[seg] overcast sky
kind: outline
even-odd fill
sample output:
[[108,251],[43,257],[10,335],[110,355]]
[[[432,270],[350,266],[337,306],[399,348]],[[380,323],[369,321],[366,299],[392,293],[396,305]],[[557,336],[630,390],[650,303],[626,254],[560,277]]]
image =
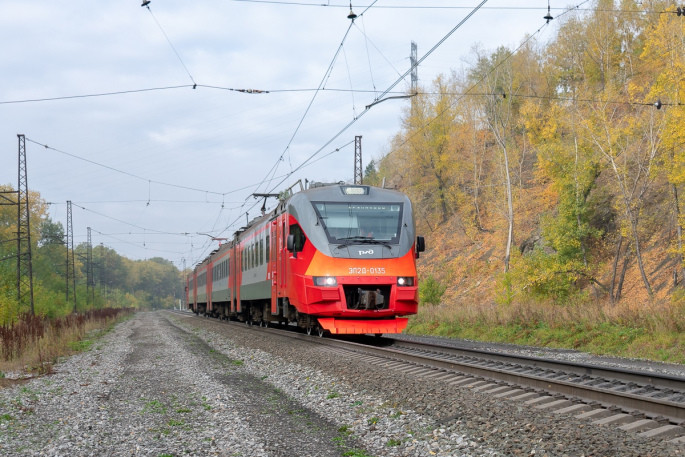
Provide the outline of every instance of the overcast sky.
[[[361,135],[364,165],[388,152],[390,139],[398,130],[407,100],[392,100],[364,109],[409,70],[410,41],[417,42],[419,60],[454,28],[481,2],[449,0],[382,0],[351,3],[358,17],[350,28],[349,2],[318,0],[309,1],[151,0],[149,9],[141,7],[141,0],[112,1],[72,0],[0,0],[0,183],[17,187],[17,133],[26,136],[29,187],[50,203],[50,218],[66,226],[66,200],[73,201],[74,244],[86,241],[87,226],[92,228],[93,245],[101,243],[134,260],[160,256],[190,268],[218,244],[202,233],[225,238],[257,214],[262,203],[249,196],[254,192],[277,192],[302,179],[331,182],[353,180],[354,135]],[[501,45],[514,49],[525,36],[542,28],[548,4],[545,0],[488,1],[421,63],[418,70],[420,84],[429,85],[436,75],[460,69],[471,58],[474,45],[490,52]],[[547,41],[554,31],[554,21],[535,36],[540,42]],[[408,90],[410,80],[407,76],[389,95]],[[551,0],[553,16],[567,4]],[[266,91],[270,93],[248,93],[230,89]],[[316,153],[309,165],[297,169]]]

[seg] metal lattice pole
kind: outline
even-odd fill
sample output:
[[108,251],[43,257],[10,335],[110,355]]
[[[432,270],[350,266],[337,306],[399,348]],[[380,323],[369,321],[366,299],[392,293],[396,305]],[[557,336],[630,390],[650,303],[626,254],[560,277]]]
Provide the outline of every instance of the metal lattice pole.
[[30,227],[30,213],[29,196],[27,180],[27,173],[25,139],[23,133],[18,135],[18,202],[17,206],[18,210],[17,217],[17,290],[18,304],[20,305],[28,300],[30,305],[30,312],[34,315],[34,299],[32,271],[32,261]]
[[87,226],[87,267],[86,265],[87,273],[87,301],[90,300],[90,303],[93,307],[95,302],[94,291],[94,281],[93,266],[92,249],[92,245],[91,228]]
[[362,156],[362,151],[361,142],[362,136],[355,136],[355,147],[354,170],[354,184],[363,184],[363,179]]
[[67,246],[66,279],[66,302],[68,303],[70,299],[70,288],[72,288],[73,294],[73,312],[75,313],[77,309],[76,292],[75,266],[74,259],[73,232],[72,209],[72,202],[67,200],[67,226],[66,228],[67,232],[66,236]]

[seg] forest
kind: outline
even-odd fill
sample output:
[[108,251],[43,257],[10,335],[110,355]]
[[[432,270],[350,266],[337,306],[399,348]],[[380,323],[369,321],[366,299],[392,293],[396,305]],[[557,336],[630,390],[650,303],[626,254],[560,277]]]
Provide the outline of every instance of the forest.
[[[419,258],[420,312],[410,322],[409,331],[470,338],[567,347],[685,362],[685,275],[683,242],[685,169],[685,9],[667,1],[599,0],[556,14],[549,25],[555,32],[541,40],[537,33],[522,38],[518,47],[485,50],[475,46],[463,66],[418,88],[402,113],[402,125],[383,154],[367,165],[363,183],[397,188],[409,194],[414,204],[418,233],[426,237],[428,250]],[[101,245],[93,247],[96,283],[93,295],[87,293],[84,243],[76,247],[77,304],[66,299],[64,226],[48,217],[46,203],[33,191],[31,207],[36,312],[52,317],[97,307],[172,307],[181,296],[180,273],[170,261],[158,258],[134,262]],[[0,326],[26,309],[16,306],[15,245],[7,241],[16,238],[16,208],[0,205]]]
[[[87,242],[75,245],[73,253],[76,289],[74,298],[73,281],[67,298],[67,249],[64,226],[49,217],[47,205],[38,192],[29,191],[30,233],[32,244],[32,259],[35,314],[51,318],[63,317],[75,312],[82,313],[89,310],[104,308],[131,308],[135,309],[170,308],[178,305],[178,300],[182,298],[181,272],[170,261],[158,257],[145,260],[131,260],[118,254],[115,250],[102,245],[92,246],[93,278],[91,287],[87,286]],[[17,297],[17,241],[17,205],[1,205],[0,210],[0,304],[0,326],[10,325],[21,315],[30,311],[30,302],[24,298],[18,306]],[[11,185],[0,186],[0,192],[13,192]]]
[[554,18],[555,35],[541,44],[535,35],[523,38],[516,49],[500,48],[490,52],[474,47],[464,67],[442,75],[418,90],[403,113],[401,130],[394,136],[386,154],[366,167],[365,182],[395,187],[408,193],[415,205],[418,231],[426,237],[429,251],[420,260],[423,308],[411,328],[416,331],[505,339],[516,336],[536,344],[568,338],[564,345],[578,346],[577,335],[614,327],[635,344],[661,331],[668,336],[662,345],[684,344],[679,334],[685,329],[685,300],[683,292],[683,190],[685,182],[685,105],[685,13],[669,1],[596,1],[590,9],[569,11]]

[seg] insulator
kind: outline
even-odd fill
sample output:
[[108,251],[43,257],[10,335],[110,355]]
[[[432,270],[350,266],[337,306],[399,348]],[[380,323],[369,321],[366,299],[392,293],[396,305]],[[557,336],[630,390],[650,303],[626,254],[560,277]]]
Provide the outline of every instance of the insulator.
[[347,17],[348,19],[353,20],[358,16],[353,12],[351,2],[350,3],[350,11]]

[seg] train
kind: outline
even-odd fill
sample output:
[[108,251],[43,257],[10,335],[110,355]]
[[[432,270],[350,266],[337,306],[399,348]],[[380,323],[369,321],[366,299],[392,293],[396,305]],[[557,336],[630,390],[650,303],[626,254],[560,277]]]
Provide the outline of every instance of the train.
[[266,213],[266,194],[261,216],[255,218],[196,266],[185,281],[186,306],[196,314],[239,321],[252,325],[294,325],[310,334],[327,335],[400,333],[407,327],[408,317],[418,312],[418,283],[416,260],[425,249],[425,239],[417,235],[411,201],[405,194],[395,190],[365,185],[338,183],[298,183],[279,194],[276,208]]

